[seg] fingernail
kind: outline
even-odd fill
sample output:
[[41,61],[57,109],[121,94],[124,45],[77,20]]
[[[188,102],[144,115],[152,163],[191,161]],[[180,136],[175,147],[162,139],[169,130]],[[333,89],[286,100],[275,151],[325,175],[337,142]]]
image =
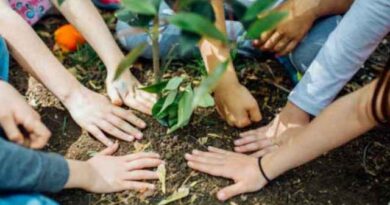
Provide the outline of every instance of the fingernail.
[[225,193],[221,192],[220,191],[217,195],[218,199],[222,201],[224,201],[226,197]]
[[185,156],[186,158],[190,158],[192,156],[190,154],[186,153]]
[[129,135],[127,139],[129,140],[127,141],[133,141],[134,140],[134,136]]
[[106,144],[109,146],[111,146],[115,144],[111,141],[107,141]]
[[137,135],[136,133],[137,139],[142,139],[143,138],[143,134],[142,133],[138,133]]

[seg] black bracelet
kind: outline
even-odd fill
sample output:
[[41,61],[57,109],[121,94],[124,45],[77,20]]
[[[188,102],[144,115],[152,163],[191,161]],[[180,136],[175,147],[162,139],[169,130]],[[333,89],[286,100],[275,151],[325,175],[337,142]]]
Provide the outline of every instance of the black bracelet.
[[272,182],[271,181],[267,176],[264,171],[262,165],[261,160],[262,162],[262,158],[259,158],[258,162],[259,164],[259,166],[261,173],[267,182],[268,183]]

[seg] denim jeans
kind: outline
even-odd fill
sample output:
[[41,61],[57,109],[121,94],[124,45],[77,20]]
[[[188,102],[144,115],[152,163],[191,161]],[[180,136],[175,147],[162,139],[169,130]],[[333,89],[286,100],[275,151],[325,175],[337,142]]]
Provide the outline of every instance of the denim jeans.
[[[304,73],[314,59],[332,31],[336,28],[342,17],[340,16],[331,16],[325,18],[319,19],[298,46],[287,56],[278,59],[284,66],[293,82],[297,84],[297,71]],[[199,50],[196,46],[183,52],[182,48],[179,44],[180,35],[180,29],[173,25],[165,24],[160,24],[161,35],[159,40],[160,42],[160,50],[162,58],[166,58],[171,54],[170,58],[177,59],[182,59],[191,58],[195,56],[199,56]],[[147,33],[143,32],[136,28],[129,26],[126,22],[118,21],[116,28],[117,35],[122,46],[128,50],[131,50],[141,43],[148,42],[149,46],[141,56],[150,60],[152,57],[151,40]],[[228,38],[237,44],[237,53],[242,56],[254,58],[262,56],[262,53],[256,48],[254,48],[250,40],[245,39],[245,30],[243,26],[240,22],[227,20],[226,23]],[[160,18],[162,19],[173,14],[175,12],[163,1],[160,8]],[[248,6],[253,2],[250,0],[241,0],[241,2]],[[277,2],[281,3],[282,1]]]
[[[0,205],[57,205],[57,203],[46,197],[42,195],[38,194],[22,194],[20,193],[10,194],[0,194]],[[4,39],[0,37],[0,79],[8,82],[9,66],[9,53],[6,46]],[[6,179],[18,177],[15,169],[15,172],[6,174],[8,176],[0,175],[0,176]],[[1,126],[0,129],[0,141],[4,140],[2,135]],[[3,161],[0,161],[1,166],[2,164],[2,170],[4,167],[5,166]],[[1,146],[4,143],[0,142]],[[11,156],[14,157],[19,157],[17,156]],[[21,180],[19,179],[13,179],[16,180]],[[22,157],[24,156],[19,156]],[[35,167],[30,167],[33,168]]]

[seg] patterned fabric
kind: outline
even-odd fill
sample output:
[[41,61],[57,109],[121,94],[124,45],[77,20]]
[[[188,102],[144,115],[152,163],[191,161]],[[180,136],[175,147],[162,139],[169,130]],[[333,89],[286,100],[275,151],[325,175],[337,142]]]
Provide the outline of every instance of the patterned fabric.
[[31,25],[35,24],[39,19],[43,18],[42,17],[52,6],[49,0],[8,0],[11,7],[17,12]]

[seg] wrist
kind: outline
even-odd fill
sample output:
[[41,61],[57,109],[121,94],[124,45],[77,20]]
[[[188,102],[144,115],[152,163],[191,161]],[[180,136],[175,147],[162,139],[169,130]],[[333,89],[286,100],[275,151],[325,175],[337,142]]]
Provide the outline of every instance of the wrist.
[[92,177],[92,169],[88,162],[73,160],[67,160],[69,168],[69,177],[67,182],[64,187],[65,189],[78,188],[86,190],[90,190],[89,189],[91,185],[90,183],[93,181],[91,175]]

